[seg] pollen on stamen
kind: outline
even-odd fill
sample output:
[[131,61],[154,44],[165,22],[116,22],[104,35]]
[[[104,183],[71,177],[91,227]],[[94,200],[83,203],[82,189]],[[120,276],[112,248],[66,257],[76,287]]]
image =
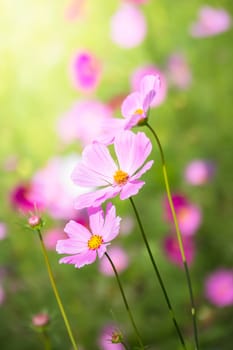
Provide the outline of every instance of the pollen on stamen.
[[114,179],[115,183],[119,184],[117,185],[122,185],[126,183],[127,183],[127,182],[129,178],[129,177],[128,173],[125,172],[121,170],[117,170],[114,175]]
[[92,250],[96,250],[97,249],[102,245],[103,241],[103,240],[102,236],[98,235],[93,235],[88,241],[88,248]]

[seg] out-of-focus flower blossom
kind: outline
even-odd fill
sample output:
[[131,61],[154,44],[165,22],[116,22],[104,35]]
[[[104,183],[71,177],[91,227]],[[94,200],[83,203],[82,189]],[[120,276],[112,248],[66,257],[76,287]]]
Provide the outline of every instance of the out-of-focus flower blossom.
[[31,193],[33,190],[31,183],[27,182],[29,183],[21,183],[16,185],[13,189],[10,194],[10,202],[13,208],[23,213],[33,212],[36,208],[40,210],[44,207],[43,203],[40,198],[34,199],[36,198],[31,198]]
[[80,140],[83,146],[84,146],[92,142],[102,135],[103,131],[103,124],[106,119],[112,119],[112,110],[106,105],[96,100],[88,100],[86,101],[80,101],[74,104],[72,108],[61,117],[58,122],[58,133],[62,141],[67,144],[74,142],[72,141]]
[[77,215],[74,209],[74,200],[77,195],[89,191],[74,185],[71,179],[71,173],[74,167],[80,160],[79,156],[73,155],[63,157],[56,157],[49,160],[46,166],[35,174],[32,180],[32,187],[30,195],[32,202],[37,202],[39,201],[43,203],[50,216],[56,219],[66,219],[73,218]]
[[120,224],[120,217],[117,217],[115,207],[110,203],[108,203],[106,209],[106,215],[104,219],[104,211],[100,208],[88,208],[90,231],[84,226],[72,220],[68,222],[64,230],[67,234],[69,238],[67,239],[58,241],[56,247],[57,252],[61,254],[68,254],[70,255],[60,259],[59,263],[74,264],[76,268],[80,268],[87,264],[93,263],[96,259],[96,257],[102,258],[105,253],[110,242],[112,240],[119,234]]
[[67,237],[63,230],[59,228],[54,228],[49,230],[45,232],[44,232],[43,236],[43,240],[45,245],[48,250],[56,250],[56,245],[58,240],[66,239]]
[[223,9],[219,9],[208,6],[203,6],[199,11],[197,21],[191,25],[190,30],[191,35],[194,37],[206,37],[216,35],[226,31],[230,28],[232,22],[230,16],[227,12],[227,11]]
[[132,232],[135,223],[133,218],[129,216],[125,216],[127,217],[124,217],[121,223],[121,231],[120,229],[121,234],[126,235]]
[[189,87],[191,83],[192,79],[192,75],[186,59],[185,56],[179,53],[173,53],[169,58],[167,66],[167,77],[171,84],[179,88],[180,89],[185,89]]
[[142,80],[146,75],[150,75],[159,76],[160,82],[160,86],[158,90],[156,91],[156,95],[152,102],[151,103],[150,107],[155,107],[163,103],[166,97],[167,93],[167,83],[166,78],[164,73],[155,66],[151,64],[149,64],[137,68],[133,73],[131,77],[131,87],[132,91],[137,91],[140,89],[140,85]]
[[221,307],[228,306],[233,304],[233,270],[229,269],[221,268],[219,268],[208,276],[205,281],[205,295],[208,300],[213,304],[219,307]]
[[[128,255],[124,249],[119,246],[109,247],[108,253],[110,257],[113,262],[118,273],[122,272],[127,268],[129,263],[129,259]],[[99,269],[102,274],[109,276],[114,276],[115,274],[110,263],[107,258],[105,256],[100,260],[99,265]]]
[[196,185],[201,185],[206,183],[212,179],[215,174],[216,167],[215,166],[213,162],[199,159],[190,162],[186,167],[184,171],[184,175],[185,179],[189,184]]
[[65,9],[65,14],[64,12],[65,18],[69,21],[74,21],[83,18],[85,14],[85,0],[70,0],[68,4]]
[[118,341],[122,341],[122,335],[117,326],[109,324],[110,325],[106,325],[102,330],[99,339],[99,345],[102,350],[124,350],[124,346]]
[[35,314],[32,318],[32,322],[33,326],[38,327],[45,327],[50,321],[49,315],[45,312],[40,312],[42,313]]
[[141,4],[146,3],[150,0],[124,0],[135,4]]
[[106,145],[96,142],[87,146],[82,153],[82,160],[75,168],[72,174],[72,178],[75,184],[86,187],[102,187],[86,194],[82,194],[76,199],[75,206],[76,209],[82,209],[91,206],[97,207],[107,200],[116,196],[119,194],[121,201],[139,193],[138,192],[146,182],[140,180],[140,177],[151,168],[153,161],[150,161],[144,164],[151,151],[152,147],[151,143],[144,133],[140,133],[135,134],[130,131],[125,131],[117,135],[114,141],[114,147],[117,158],[117,164],[113,159]]
[[5,292],[2,286],[0,284],[0,305],[4,303],[5,299]]
[[[181,233],[184,236],[190,236],[194,235],[199,228],[200,225],[202,220],[202,215],[201,210],[198,206],[191,203],[189,201],[185,196],[177,194],[173,195],[172,194],[172,199],[177,217],[177,218]],[[173,224],[172,212],[171,211],[168,200],[166,197],[165,202],[165,219],[172,224]]]
[[79,90],[83,92],[89,92],[95,90],[99,83],[101,76],[102,69],[100,62],[91,52],[86,51],[82,51],[77,53],[72,59],[70,67],[70,72],[71,80],[74,86]]
[[[163,244],[164,251],[166,255],[169,260],[177,265],[182,266],[183,266],[182,258],[177,239],[174,235],[170,235],[166,237],[165,238]],[[193,261],[195,256],[195,245],[193,239],[190,237],[185,236],[182,239],[186,259],[189,266]]]
[[1,222],[0,223],[0,240],[2,240],[6,238],[7,234],[7,227],[5,223]]
[[145,18],[143,14],[138,7],[132,4],[126,3],[122,3],[116,13],[112,16],[110,26],[110,33],[112,41],[116,44],[123,48],[129,49],[136,47],[142,43],[146,35],[147,31],[147,26]]
[[4,171],[11,172],[15,171],[17,168],[19,164],[19,160],[17,155],[13,154],[5,158],[5,160],[3,162],[2,166]]

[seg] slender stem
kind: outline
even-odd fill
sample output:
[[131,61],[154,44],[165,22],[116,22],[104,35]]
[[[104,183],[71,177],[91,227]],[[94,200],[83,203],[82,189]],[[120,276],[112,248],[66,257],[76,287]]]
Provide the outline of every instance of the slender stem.
[[42,331],[42,333],[44,344],[44,349],[47,350],[51,350],[51,343],[47,332],[44,328]]
[[192,285],[188,266],[185,254],[183,245],[182,238],[178,222],[174,206],[172,199],[168,178],[166,166],[165,158],[161,144],[159,138],[153,128],[148,123],[144,124],[149,128],[156,140],[160,153],[162,163],[162,167],[165,184],[168,199],[169,205],[171,210],[174,223],[178,242],[180,251],[181,252],[182,260],[184,267],[189,293],[191,305],[191,310],[193,325],[195,344],[195,349],[198,350],[199,348],[198,331],[197,326],[196,313],[196,309],[194,301]]
[[146,247],[155,272],[157,277],[168,307],[169,311],[171,317],[178,335],[183,348],[183,349],[187,349],[181,332],[177,322],[176,319],[171,303],[169,298],[164,284],[160,273],[157,265],[151,251],[147,238],[136,207],[132,197],[129,198],[133,208],[143,239]]
[[44,257],[47,268],[48,273],[52,288],[57,302],[64,321],[70,340],[74,349],[74,350],[78,350],[78,348],[75,342],[73,334],[67,317],[65,311],[60,297],[57,289],[54,277],[52,271],[50,263],[48,257],[47,253],[43,240],[41,233],[39,229],[37,229],[38,234],[41,244]]
[[[115,274],[120,291],[126,308],[128,314],[132,324],[134,330],[137,336],[138,342],[140,345],[141,349],[144,349],[144,346],[142,342],[141,337],[136,325],[133,317],[128,303],[122,286],[118,273],[112,260],[109,255],[105,252],[105,254],[110,263]],[[125,343],[124,346],[126,346]]]

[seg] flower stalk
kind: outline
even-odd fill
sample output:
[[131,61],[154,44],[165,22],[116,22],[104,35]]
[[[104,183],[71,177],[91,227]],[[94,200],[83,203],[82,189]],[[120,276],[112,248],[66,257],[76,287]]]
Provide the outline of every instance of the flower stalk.
[[199,350],[199,346],[198,333],[196,315],[196,309],[193,294],[193,290],[191,281],[190,274],[186,258],[183,245],[182,238],[177,218],[171,194],[169,182],[168,178],[166,165],[165,158],[161,143],[159,137],[151,126],[148,121],[144,124],[149,128],[155,139],[158,146],[161,158],[162,164],[162,168],[165,185],[169,204],[171,210],[174,223],[178,242],[184,268],[188,287],[191,305],[191,312],[193,324],[194,337],[195,345],[195,350]]

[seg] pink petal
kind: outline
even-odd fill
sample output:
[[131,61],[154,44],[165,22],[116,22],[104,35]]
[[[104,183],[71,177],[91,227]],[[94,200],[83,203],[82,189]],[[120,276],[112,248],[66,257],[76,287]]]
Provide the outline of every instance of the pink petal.
[[114,197],[120,192],[120,188],[118,187],[113,188],[110,186],[107,187],[90,193],[80,195],[76,200],[75,205],[75,209],[82,209],[88,207],[95,207],[99,206],[106,200]]
[[84,148],[82,155],[82,162],[77,165],[73,172],[71,176],[75,184],[85,187],[105,186],[112,182],[112,174],[116,171],[117,167],[111,156],[109,151],[105,145],[96,142]]
[[160,88],[161,84],[160,78],[159,75],[145,75],[141,81],[140,86],[140,92],[142,97],[144,110],[147,111],[151,104],[152,104],[155,97]]
[[88,209],[89,221],[89,225],[93,233],[93,234],[97,234],[104,235],[102,234],[104,223],[103,211],[101,208],[97,207],[94,208],[92,207]]
[[147,162],[135,175],[130,178],[130,183],[133,180],[139,179],[143,174],[151,168],[154,162],[152,159],[151,161]]
[[93,263],[96,259],[96,251],[92,250],[88,250],[87,252],[71,256],[68,256],[63,258],[59,260],[59,263],[73,264],[76,266],[74,267],[80,268],[85,265]]
[[87,242],[91,235],[91,234],[87,228],[73,220],[70,220],[66,225],[64,229],[64,230],[70,238],[76,239],[82,242]]
[[107,250],[106,246],[110,244],[102,244],[98,250],[97,251],[98,257],[101,259]]
[[106,213],[104,225],[102,231],[102,237],[103,235],[104,242],[108,242],[115,238],[119,233],[120,227],[120,223],[121,219],[120,217],[116,217],[116,210],[114,206],[110,203],[109,202],[106,209]]
[[137,92],[132,92],[134,93],[129,94],[123,102],[122,105],[121,109],[122,115],[126,118],[130,117],[135,114],[135,111],[143,108],[142,103],[140,96],[141,95]]
[[136,134],[130,131],[125,131],[124,133],[117,135],[114,144],[116,153],[121,170],[127,172],[131,177],[137,169],[141,167],[150,153],[152,149],[152,145],[149,139],[144,133],[140,132]]
[[87,242],[83,242],[78,240],[72,239],[67,239],[63,240],[58,240],[56,246],[56,251],[61,254],[75,254],[83,252],[87,250],[88,249],[87,244]]
[[136,195],[143,186],[145,183],[146,182],[135,180],[132,182],[128,182],[124,187],[123,185],[122,190],[120,194],[120,199],[123,200],[124,200],[134,195]]

